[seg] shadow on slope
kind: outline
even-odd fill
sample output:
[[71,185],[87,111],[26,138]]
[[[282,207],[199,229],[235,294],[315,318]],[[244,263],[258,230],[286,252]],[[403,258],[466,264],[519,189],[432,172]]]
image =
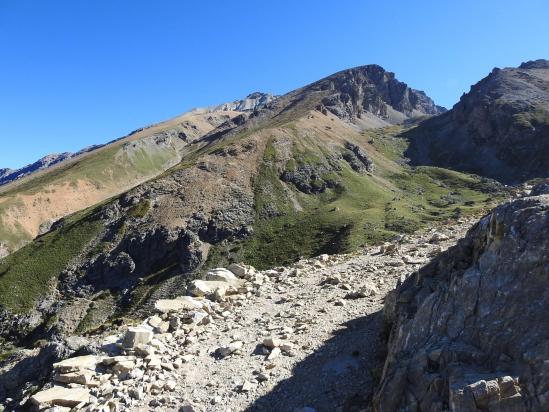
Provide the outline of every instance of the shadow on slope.
[[329,340],[294,367],[291,377],[281,382],[247,409],[247,412],[288,412],[308,406],[319,412],[348,411],[360,410],[368,403],[384,360],[385,346],[383,339],[383,312],[378,311],[342,324],[340,330]]

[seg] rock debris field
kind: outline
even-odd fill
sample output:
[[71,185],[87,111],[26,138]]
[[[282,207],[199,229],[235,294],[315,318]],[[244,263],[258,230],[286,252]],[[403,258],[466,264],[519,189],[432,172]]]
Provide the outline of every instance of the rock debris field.
[[94,354],[70,358],[55,364],[51,381],[25,402],[38,410],[127,411],[298,411],[303,412],[357,410],[365,409],[383,366],[385,350],[382,308],[385,296],[396,284],[465,234],[471,222],[462,220],[443,227],[396,238],[393,242],[343,255],[324,255],[300,261],[291,266],[259,271],[249,266],[237,264],[209,271],[204,280],[195,280],[189,284],[188,296],[155,302],[156,313],[139,325],[125,328],[117,334],[98,338],[100,350]]

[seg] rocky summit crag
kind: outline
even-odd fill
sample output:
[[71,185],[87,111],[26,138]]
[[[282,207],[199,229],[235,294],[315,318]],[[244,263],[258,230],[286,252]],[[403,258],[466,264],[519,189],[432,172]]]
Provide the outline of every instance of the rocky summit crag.
[[[431,165],[415,165],[419,133],[433,122],[453,116],[379,66],[369,65],[343,71],[278,97],[255,93],[240,101],[192,111],[162,123],[140,129],[105,146],[27,176],[0,188],[0,329],[2,353],[0,391],[8,408],[73,408],[77,410],[253,410],[348,411],[376,408],[380,410],[505,410],[506,405],[541,409],[546,379],[537,358],[518,357],[544,337],[538,318],[514,304],[541,296],[547,244],[539,235],[545,224],[544,184],[506,187],[494,179]],[[490,218],[504,224],[491,227],[485,218],[454,246],[474,220],[508,198],[520,198],[495,210]],[[528,342],[517,350],[513,320],[534,325]],[[541,61],[510,72],[545,70]],[[484,304],[504,321],[500,324],[485,313]],[[536,285],[536,290],[516,286],[523,280]],[[419,310],[431,302],[438,303],[431,312]],[[432,319],[449,319],[442,327]],[[381,319],[384,300],[386,323]]]
[[215,106],[213,110],[229,111],[250,112],[261,109],[262,108],[278,97],[271,94],[258,92],[255,92],[250,94],[243,99],[228,103],[223,104],[218,106]]
[[446,110],[436,104],[422,91],[412,89],[406,84],[396,79],[394,73],[386,71],[378,65],[368,65],[342,71],[310,85],[298,92],[310,92],[322,93],[326,96],[322,98],[319,110],[327,110],[341,118],[369,126],[373,125],[378,126],[399,123],[406,119],[426,115],[434,115],[442,113]]

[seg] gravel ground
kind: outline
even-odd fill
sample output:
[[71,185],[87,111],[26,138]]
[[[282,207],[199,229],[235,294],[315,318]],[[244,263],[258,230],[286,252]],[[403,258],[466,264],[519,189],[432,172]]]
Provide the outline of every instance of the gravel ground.
[[[182,411],[186,412],[287,411],[311,412],[336,411],[359,411],[366,407],[382,369],[385,353],[382,307],[387,294],[397,283],[464,235],[471,221],[461,221],[454,224],[404,237],[379,247],[372,247],[350,254],[318,257],[300,261],[291,266],[262,271],[247,268],[240,281],[225,269],[220,271],[231,276],[238,285],[233,295],[215,294],[210,300],[203,298],[191,300],[203,308],[149,317],[147,333],[154,328],[154,337],[142,348],[137,345],[117,355],[127,355],[105,361],[105,353],[98,355],[93,367],[75,368],[74,372],[82,378],[84,373],[93,375],[89,381],[56,386],[88,391],[91,397],[74,410],[97,411]],[[111,348],[120,348],[122,335],[107,338]]]
[[[386,295],[402,276],[412,272],[431,256],[451,245],[464,234],[469,225],[465,222],[435,233],[443,234],[441,242],[429,243],[433,235],[432,231],[405,238],[396,253],[379,253],[380,247],[369,248],[353,254],[305,260],[270,277],[271,281],[258,288],[259,293],[241,301],[225,313],[225,318],[218,319],[203,328],[197,339],[181,348],[181,354],[194,356],[175,373],[177,381],[176,390],[163,398],[147,397],[140,403],[148,405],[138,410],[151,410],[158,401],[157,410],[177,410],[188,402],[198,411],[308,411],[307,406],[319,412],[353,409],[353,405],[366,403],[382,367],[384,356],[382,306]],[[266,337],[276,337],[293,347],[270,361],[262,343]],[[242,349],[223,359],[216,355],[216,350],[234,341],[243,341]],[[350,293],[362,289],[370,296],[352,299],[346,298]]]

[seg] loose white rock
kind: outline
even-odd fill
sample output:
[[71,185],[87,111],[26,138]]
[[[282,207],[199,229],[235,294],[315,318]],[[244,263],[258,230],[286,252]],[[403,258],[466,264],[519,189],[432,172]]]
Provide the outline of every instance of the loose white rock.
[[153,337],[153,332],[148,328],[141,326],[137,327],[130,327],[126,333],[124,337],[123,344],[122,342],[124,348],[133,348],[138,345],[145,344],[149,343]]

